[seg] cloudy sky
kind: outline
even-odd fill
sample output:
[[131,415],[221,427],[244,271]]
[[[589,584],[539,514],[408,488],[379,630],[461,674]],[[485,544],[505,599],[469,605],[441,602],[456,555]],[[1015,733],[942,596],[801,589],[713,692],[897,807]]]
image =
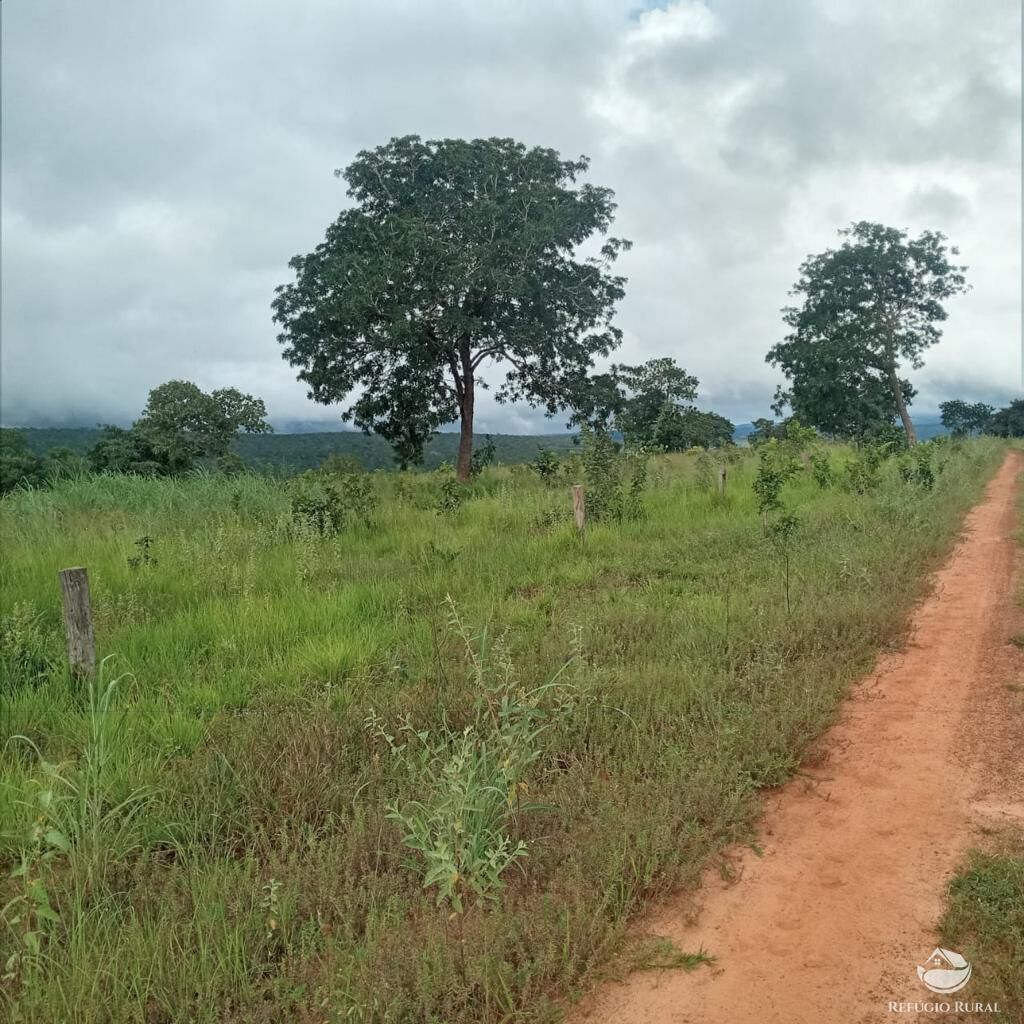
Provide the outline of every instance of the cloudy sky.
[[[347,199],[332,170],[392,136],[510,136],[592,159],[590,181],[615,188],[619,205],[615,233],[635,241],[618,265],[630,281],[618,318],[626,336],[620,361],[670,354],[701,379],[701,403],[739,420],[766,414],[778,376],[763,356],[783,332],[779,312],[802,257],[836,243],[836,229],[857,218],[943,231],[960,246],[974,290],[952,301],[944,340],[914,377],[921,411],[952,395],[1001,402],[1021,394],[1021,26],[1018,0],[696,0],[643,6],[636,0],[293,0],[7,0],[2,6],[2,422],[28,425],[131,420],[151,387],[179,376],[209,387],[235,385],[265,398],[273,421],[336,418],[338,410],[315,406],[280,355],[268,306],[293,254],[311,250]],[[544,430],[538,413],[484,403],[477,413],[480,430]]]

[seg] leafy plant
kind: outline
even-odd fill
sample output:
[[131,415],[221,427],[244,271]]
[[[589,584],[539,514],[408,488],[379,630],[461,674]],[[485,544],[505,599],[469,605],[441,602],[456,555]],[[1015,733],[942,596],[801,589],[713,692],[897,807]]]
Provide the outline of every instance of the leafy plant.
[[800,469],[800,463],[782,447],[777,437],[762,443],[758,448],[758,470],[752,485],[758,500],[758,508],[761,514],[765,533],[768,534],[768,519],[769,513],[782,507],[781,495],[784,486]]
[[363,473],[327,473],[307,472],[296,478],[292,485],[290,502],[293,523],[320,536],[332,535],[355,523],[370,524],[376,508],[376,498],[370,477]]
[[459,509],[465,499],[465,490],[460,485],[454,475],[447,472],[443,475],[436,507],[439,514],[448,515],[454,515]]
[[393,736],[372,711],[366,722],[371,732],[385,742],[392,756],[401,763],[419,797],[388,808],[388,816],[401,826],[405,845],[419,854],[423,862],[423,887],[435,889],[437,906],[447,906],[456,914],[463,914],[469,906],[498,899],[506,869],[529,853],[527,842],[512,835],[519,815],[536,808],[520,799],[529,792],[528,774],[541,755],[540,737],[572,707],[566,700],[545,706],[542,699],[554,692],[561,669],[545,684],[527,691],[518,684],[508,659],[492,652],[486,628],[474,637],[468,633],[449,599],[450,627],[462,641],[469,661],[474,691],[478,693],[466,726],[457,730],[446,720],[437,730],[417,730],[406,717]]
[[586,489],[587,520],[602,521],[620,521],[637,518],[643,512],[642,495],[646,483],[647,455],[641,449],[623,453],[605,431],[592,429],[585,424],[581,426],[582,466]]
[[536,457],[530,464],[531,467],[545,483],[552,483],[557,479],[560,463],[557,453],[550,449],[540,448]]
[[773,545],[783,564],[784,593],[787,615],[791,614],[791,549],[792,539],[799,529],[800,521],[798,517],[791,513],[784,513],[771,525],[769,535]]
[[128,557],[127,563],[130,568],[136,569],[145,567],[148,568],[154,567],[158,564],[158,560],[152,555],[153,538],[148,535],[145,535],[135,540],[134,545],[137,551],[136,555]]
[[934,487],[936,472],[933,468],[932,461],[933,446],[929,443],[917,446],[909,451],[899,465],[899,475],[904,482],[916,485],[926,490],[930,490]]
[[485,435],[484,442],[472,452],[470,475],[472,479],[480,476],[484,469],[494,463],[496,451],[496,447],[491,435]]
[[811,454],[810,459],[812,477],[821,489],[831,488],[834,483],[835,476],[831,461],[827,452],[816,452]]
[[44,828],[44,835],[63,837],[63,844],[57,844],[68,856],[82,888],[88,890],[103,874],[107,865],[122,859],[140,846],[137,819],[152,795],[146,787],[138,787],[119,799],[113,790],[111,775],[123,718],[115,713],[116,690],[123,677],[114,678],[104,686],[102,679],[109,657],[101,664],[100,681],[89,681],[87,715],[88,737],[77,763],[68,765],[53,764],[44,759],[35,743],[24,735],[13,736],[11,741],[27,744],[38,757],[43,780],[30,780],[31,789],[46,794],[21,803],[38,809],[37,823]]

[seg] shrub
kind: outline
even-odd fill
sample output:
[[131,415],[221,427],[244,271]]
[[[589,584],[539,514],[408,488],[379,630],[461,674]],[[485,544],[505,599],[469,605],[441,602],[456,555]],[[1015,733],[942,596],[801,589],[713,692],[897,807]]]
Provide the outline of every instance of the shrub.
[[642,513],[642,494],[646,483],[647,454],[639,449],[623,454],[606,432],[593,430],[585,426],[581,430],[583,475],[586,487],[587,516],[590,521],[621,521],[636,518]]
[[293,524],[301,529],[325,536],[330,535],[358,522],[370,524],[376,507],[376,498],[369,475],[361,473],[345,473],[333,475],[309,471],[296,478],[292,485],[290,503]]
[[484,442],[476,447],[472,456],[470,474],[472,478],[478,477],[484,469],[495,462],[496,447],[490,435],[485,435]]
[[560,463],[557,453],[550,449],[540,448],[536,457],[530,465],[531,467],[545,483],[553,483],[559,474]]
[[828,489],[834,485],[834,472],[828,452],[816,452],[810,455],[811,472],[813,478],[821,489]]
[[478,694],[466,725],[456,730],[447,719],[434,731],[415,729],[407,717],[393,736],[373,711],[366,720],[371,733],[385,742],[392,757],[398,761],[417,797],[388,807],[388,817],[401,827],[404,844],[421,855],[423,888],[435,890],[437,904],[461,915],[472,904],[497,900],[507,868],[528,854],[528,843],[513,836],[520,815],[536,808],[521,799],[529,792],[528,775],[542,753],[539,737],[572,710],[568,701],[542,702],[557,687],[561,670],[546,684],[527,691],[518,684],[507,657],[492,657],[486,628],[476,637],[469,636],[453,607],[449,624],[464,645],[471,666],[473,692]]

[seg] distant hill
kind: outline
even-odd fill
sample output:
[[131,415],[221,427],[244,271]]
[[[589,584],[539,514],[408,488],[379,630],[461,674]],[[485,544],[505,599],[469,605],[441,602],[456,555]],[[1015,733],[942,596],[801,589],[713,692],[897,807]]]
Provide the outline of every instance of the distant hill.
[[[947,432],[941,423],[940,417],[936,415],[923,414],[913,416],[913,422],[920,440],[928,440],[934,437],[946,434]],[[741,423],[736,426],[734,437],[737,443],[741,442],[747,438],[755,429],[752,423]]]
[[[263,435],[241,435],[235,443],[235,450],[244,461],[255,469],[268,472],[291,473],[317,467],[331,454],[354,456],[366,469],[395,468],[391,446],[379,437],[349,430],[312,433],[278,433]],[[574,447],[573,434],[546,435],[491,435],[496,448],[496,461],[507,463],[532,462],[541,447],[561,452],[571,451]],[[80,453],[86,453],[99,439],[101,431],[95,428],[19,428],[33,451],[41,455],[53,447],[66,447]],[[424,468],[433,469],[442,463],[455,461],[459,439],[456,433],[440,433],[426,446]]]
[[[314,432],[287,432],[288,426],[298,425],[295,421],[283,425],[284,431],[266,435],[241,435],[235,443],[235,450],[246,463],[259,471],[288,474],[318,467],[331,454],[354,456],[366,469],[394,468],[395,464],[390,446],[380,437],[346,429]],[[509,464],[531,462],[541,447],[563,453],[575,448],[574,435],[562,433],[545,435],[490,434],[496,447],[496,461]],[[54,447],[65,447],[84,454],[96,443],[102,431],[95,428],[20,428],[33,451],[42,454]],[[458,445],[458,433],[438,433],[427,446],[424,463],[425,468],[434,469],[444,462],[454,463]],[[919,436],[923,440],[945,433],[938,418],[923,415],[915,420]],[[737,425],[735,437],[740,443],[755,429],[749,422]],[[478,444],[484,437],[478,434]]]

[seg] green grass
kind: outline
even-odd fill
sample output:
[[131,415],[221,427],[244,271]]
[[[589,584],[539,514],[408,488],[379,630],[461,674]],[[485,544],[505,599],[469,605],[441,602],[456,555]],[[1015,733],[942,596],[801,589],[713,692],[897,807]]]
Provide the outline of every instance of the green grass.
[[1000,1014],[992,1014],[992,1020],[1018,1022],[1024,1019],[1024,843],[1019,835],[1002,842],[997,850],[973,851],[964,867],[949,887],[946,910],[940,927],[943,944],[962,953],[973,964],[969,1000],[1000,1004]]
[[[254,477],[148,481],[105,477],[63,482],[50,491],[18,493],[0,503],[3,632],[0,730],[27,737],[0,748],[0,909],[0,967],[13,957],[0,988],[0,1015],[31,1022],[544,1022],[623,949],[625,924],[648,902],[692,881],[725,843],[751,839],[761,789],[783,782],[833,714],[849,683],[901,634],[909,607],[1007,448],[982,439],[940,449],[941,472],[931,492],[902,482],[891,462],[876,493],[822,490],[804,473],[786,487],[784,500],[800,521],[791,543],[789,612],[779,551],[764,537],[752,490],[753,458],[740,452],[724,500],[703,487],[692,456],[663,457],[653,463],[640,520],[590,525],[582,542],[570,527],[568,486],[546,486],[524,468],[488,470],[456,512],[440,515],[438,475],[377,474],[374,520],[325,539],[291,529],[287,485]],[[480,779],[508,777],[494,753],[509,741],[525,766],[502,827],[528,851],[503,873],[496,895],[456,915],[423,885],[424,859],[406,844],[388,806],[462,806],[429,783],[417,740],[397,756],[365,722],[372,711],[397,735],[402,716],[439,746],[432,764],[442,775],[461,734]],[[63,670],[57,570],[75,564],[89,568],[105,684],[118,677],[108,712]],[[451,605],[473,633],[488,625],[493,653],[482,671],[451,623]],[[542,730],[483,730],[505,699],[520,722],[536,711]],[[129,565],[145,535],[155,564]],[[568,662],[556,688],[525,697]],[[69,839],[67,852],[45,837],[50,829]],[[6,877],[28,858],[29,876]],[[37,914],[41,891],[54,918]],[[91,800],[74,799],[87,782]]]

